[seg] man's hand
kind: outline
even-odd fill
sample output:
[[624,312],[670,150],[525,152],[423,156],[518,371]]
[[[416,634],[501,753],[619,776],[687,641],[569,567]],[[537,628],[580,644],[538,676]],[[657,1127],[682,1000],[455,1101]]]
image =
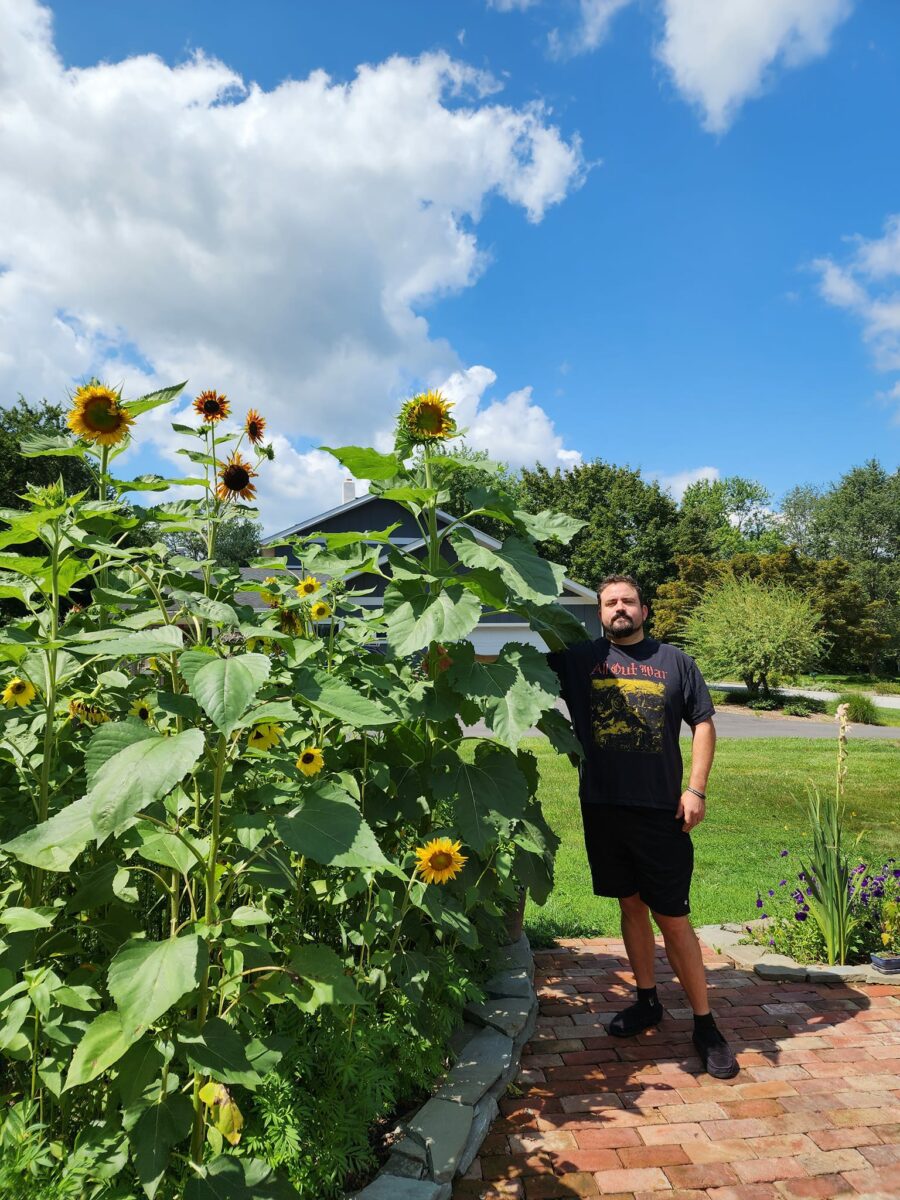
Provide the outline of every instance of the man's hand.
[[689,832],[705,818],[705,801],[690,791],[683,791],[676,812],[676,819],[683,819],[682,831]]

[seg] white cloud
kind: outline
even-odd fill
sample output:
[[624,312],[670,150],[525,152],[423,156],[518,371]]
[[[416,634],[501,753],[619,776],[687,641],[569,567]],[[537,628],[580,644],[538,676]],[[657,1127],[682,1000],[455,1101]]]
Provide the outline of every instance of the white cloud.
[[[495,80],[441,53],[362,66],[350,83],[335,82],[321,71],[266,91],[202,54],[175,68],[149,55],[77,69],[66,69],[54,49],[49,11],[32,0],[8,0],[0,6],[0,212],[0,395],[59,398],[69,385],[93,371],[117,380],[136,370],[149,385],[189,378],[194,391],[211,386],[228,393],[239,413],[252,404],[284,435],[363,442],[388,423],[398,397],[415,383],[445,377],[461,366],[453,346],[432,334],[422,313],[435,298],[471,287],[486,264],[475,233],[484,208],[496,196],[517,207],[534,223],[578,185],[585,170],[577,137],[566,141],[539,105],[512,107],[497,102]],[[317,460],[296,469],[316,482]]]
[[814,261],[812,267],[818,273],[820,294],[830,303],[854,313],[862,323],[864,341],[871,345],[876,365],[883,370],[900,370],[900,218],[900,214],[893,214],[886,220],[883,237],[868,240],[858,235],[850,240],[856,248],[843,263],[826,256]]
[[768,86],[776,67],[793,68],[828,53],[832,33],[851,13],[854,0],[662,0],[664,32],[656,54],[669,70],[679,91],[702,110],[705,129],[719,134],[728,128],[742,104]]
[[549,48],[551,56],[555,58],[566,58],[597,49],[607,37],[613,20],[619,11],[627,6],[633,0],[579,0],[579,19],[577,24],[572,30],[563,32],[558,29],[552,30],[549,36]]
[[493,8],[501,12],[522,11],[535,6],[541,0],[487,0],[488,7]]
[[551,469],[558,467],[566,469],[581,462],[581,452],[564,448],[562,439],[545,410],[533,401],[531,386],[510,393],[503,399],[484,401],[484,394],[496,381],[496,373],[484,366],[474,366],[450,376],[440,387],[446,398],[454,402],[453,414],[460,428],[465,429],[465,441],[474,448],[486,450],[493,459],[515,466],[532,466],[539,461]]
[[714,481],[720,479],[720,472],[718,468],[711,466],[703,466],[669,474],[657,472],[650,472],[649,477],[656,480],[662,489],[669,492],[679,504],[689,486],[702,480]]

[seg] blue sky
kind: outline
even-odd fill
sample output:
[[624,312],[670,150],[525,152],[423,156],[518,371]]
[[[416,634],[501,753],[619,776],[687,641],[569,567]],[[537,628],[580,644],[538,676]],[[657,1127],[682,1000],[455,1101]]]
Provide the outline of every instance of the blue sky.
[[[269,414],[283,466],[261,489],[262,517],[270,528],[337,501],[335,473],[311,449],[319,443],[385,438],[396,401],[415,386],[447,384],[477,443],[506,459],[562,465],[596,456],[638,467],[679,487],[691,473],[749,474],[779,496],[797,482],[827,482],[871,455],[896,468],[900,430],[900,231],[900,173],[893,130],[900,94],[900,7],[888,0],[752,0],[737,0],[729,17],[717,0],[486,0],[299,3],[57,1],[45,9],[30,0],[14,0],[3,21],[34,59],[27,84],[20,86],[0,192],[14,207],[1,237],[0,377],[6,393],[55,397],[94,369],[125,380],[127,392],[190,374],[192,389],[215,386]],[[131,455],[133,468],[172,470],[172,444],[158,421]],[[23,172],[40,161],[34,196],[20,197]],[[26,75],[6,57],[6,88]]]

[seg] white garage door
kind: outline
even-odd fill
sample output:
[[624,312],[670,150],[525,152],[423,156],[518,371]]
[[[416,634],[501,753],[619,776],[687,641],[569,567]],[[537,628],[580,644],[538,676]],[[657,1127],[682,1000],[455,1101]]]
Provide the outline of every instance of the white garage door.
[[470,635],[476,654],[486,656],[497,656],[506,642],[523,642],[536,647],[545,652],[548,648],[542,637],[525,624],[504,623],[495,625],[480,624]]

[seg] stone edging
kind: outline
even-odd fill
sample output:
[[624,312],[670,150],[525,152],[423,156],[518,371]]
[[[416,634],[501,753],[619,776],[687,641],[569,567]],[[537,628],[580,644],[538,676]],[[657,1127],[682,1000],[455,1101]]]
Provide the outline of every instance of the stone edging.
[[348,1200],[450,1200],[453,1179],[469,1170],[499,1110],[498,1102],[517,1072],[523,1047],[533,1035],[539,1006],[533,985],[534,963],[529,942],[524,934],[516,942],[499,950],[498,971],[483,985],[486,1001],[466,1005],[463,1026],[450,1041],[457,1061],[432,1097],[414,1114],[403,1122],[404,1135],[374,1180]]
[[879,971],[870,965],[862,964],[853,966],[801,964],[786,956],[773,952],[763,946],[740,944],[746,933],[746,926],[737,924],[701,926],[696,929],[697,936],[709,947],[732,958],[737,964],[750,968],[760,977],[773,981],[806,981],[812,983],[856,982],[868,984],[888,983],[899,978]]

